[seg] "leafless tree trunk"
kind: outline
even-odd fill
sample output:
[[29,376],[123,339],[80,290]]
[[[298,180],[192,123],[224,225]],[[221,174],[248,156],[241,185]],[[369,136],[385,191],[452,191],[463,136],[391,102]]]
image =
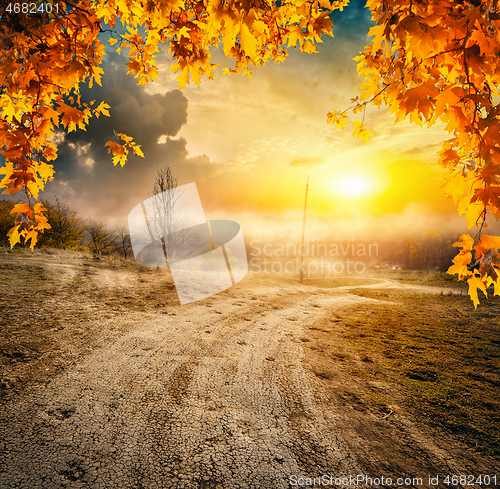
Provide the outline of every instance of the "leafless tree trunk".
[[89,235],[89,239],[88,246],[91,252],[97,255],[111,251],[114,246],[114,233],[110,231],[106,228],[106,222],[101,220],[96,220],[89,218],[86,225],[86,230]]
[[126,260],[128,252],[132,247],[130,236],[128,229],[125,223],[121,223],[117,226],[116,231],[117,247],[123,255]]
[[188,251],[190,244],[190,236],[184,225],[185,217],[179,211],[179,206],[175,207],[182,195],[182,190],[178,188],[178,180],[169,167],[158,169],[153,189],[154,202],[153,207],[153,216],[149,216],[149,226],[151,237],[155,243],[163,247],[170,261],[176,261],[182,258]]

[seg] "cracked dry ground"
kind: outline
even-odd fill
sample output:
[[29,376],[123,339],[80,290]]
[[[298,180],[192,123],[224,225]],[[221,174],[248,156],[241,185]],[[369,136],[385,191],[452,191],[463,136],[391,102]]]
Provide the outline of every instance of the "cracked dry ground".
[[[182,307],[175,302],[175,290],[170,290],[155,302],[155,311],[122,305],[133,302],[133,289],[159,280],[154,271],[139,278],[129,273],[91,270],[76,266],[60,271],[57,295],[45,299],[56,319],[61,368],[51,371],[42,361],[38,381],[25,381],[23,387],[6,397],[2,406],[0,452],[0,488],[277,488],[291,488],[290,476],[319,477],[323,475],[419,476],[487,470],[480,459],[401,415],[384,416],[359,407],[355,381],[339,368],[328,380],[314,374],[307,362],[303,339],[304,330],[338,318],[343,306],[371,300],[340,291],[295,285],[276,279],[247,276],[240,284],[218,295]],[[57,316],[57,309],[71,306],[80,317],[77,330],[95,332],[79,355],[71,353],[71,313]],[[106,301],[106,309],[99,309],[98,303]],[[30,378],[37,379],[31,364]]]

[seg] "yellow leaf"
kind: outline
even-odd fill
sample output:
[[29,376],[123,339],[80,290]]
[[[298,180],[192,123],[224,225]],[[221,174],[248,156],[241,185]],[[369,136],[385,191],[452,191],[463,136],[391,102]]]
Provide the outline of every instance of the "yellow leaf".
[[29,204],[27,203],[23,203],[19,204],[16,204],[10,212],[10,214],[15,214],[22,213],[29,217],[30,218],[32,218],[32,210]]
[[39,202],[34,205],[34,210],[35,214],[38,214],[42,212],[47,210],[44,206],[43,208],[43,203]]
[[468,282],[469,288],[468,294],[471,298],[474,304],[475,310],[479,304],[477,289],[480,289],[484,294],[487,298],[487,293],[486,288],[483,282],[480,278],[475,275],[468,278]]
[[363,126],[362,122],[358,120],[356,120],[353,124],[353,136],[357,137],[367,143],[369,137],[373,136],[373,134]]
[[296,47],[297,42],[298,40],[300,44],[301,43],[304,37],[301,26],[293,25],[289,28],[289,33],[287,37],[288,43],[288,47]]
[[134,154],[135,154],[141,157],[144,157],[144,154],[140,148],[140,145],[135,145],[133,149]]
[[231,50],[234,46],[236,41],[236,37],[238,33],[238,25],[233,23],[226,26],[223,32],[223,50],[226,57],[230,56]]
[[196,66],[191,67],[191,72],[192,78],[196,85],[199,86],[200,86],[201,78],[201,69],[199,66],[195,65]]
[[453,260],[453,264],[448,268],[447,273],[451,275],[458,274],[458,279],[461,280],[465,277],[469,275],[470,273],[467,267],[470,264],[472,257],[470,250],[462,250]]
[[95,109],[97,117],[99,117],[100,114],[104,114],[106,116],[110,117],[110,114],[108,110],[108,109],[112,108],[107,104],[103,102],[101,102],[99,106]]
[[475,226],[482,217],[484,210],[484,205],[480,204],[472,203],[468,205],[465,213],[467,221],[467,228],[470,229]]
[[16,244],[20,242],[20,235],[19,230],[20,224],[17,225],[11,229],[9,231],[7,235],[9,236],[9,240],[11,248],[12,249]]
[[37,167],[37,171],[41,178],[45,181],[52,181],[53,179],[54,171],[54,167],[44,162],[40,162],[39,166]]
[[13,117],[17,114],[17,110],[16,109],[13,105],[9,104],[10,105],[4,106],[2,108],[2,116],[6,119],[9,124],[12,122]]
[[179,89],[182,89],[188,82],[189,84],[189,65],[185,66],[181,73],[177,78],[179,87]]
[[443,183],[444,192],[447,196],[451,197],[456,204],[458,204],[469,184],[461,175],[451,173],[446,177],[444,185]]
[[258,43],[255,37],[251,33],[247,25],[242,23],[240,30],[240,34],[241,46],[246,56],[250,57],[251,61],[255,59],[257,52],[257,47]]
[[500,295],[500,281],[498,278],[494,283],[494,296]]
[[102,68],[98,67],[94,67],[93,70],[93,74],[90,79],[90,83],[89,84],[90,88],[92,88],[92,79],[94,79],[99,86],[102,86],[101,81],[101,75],[104,74],[104,70]]
[[31,229],[24,237],[26,243],[29,241],[27,240],[31,240],[30,247],[32,251],[34,251],[33,250],[38,238],[38,234],[37,230],[33,229]]
[[317,52],[317,49],[315,44],[310,41],[307,40],[302,44],[301,49],[304,52],[308,54],[311,54]]
[[179,39],[183,37],[187,38],[189,41],[191,38],[189,34],[190,30],[187,26],[183,26],[178,32],[178,37]]

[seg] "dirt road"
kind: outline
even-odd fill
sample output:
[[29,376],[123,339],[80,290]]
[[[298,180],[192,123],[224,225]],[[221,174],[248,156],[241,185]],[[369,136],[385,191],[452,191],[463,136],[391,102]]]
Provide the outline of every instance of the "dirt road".
[[[457,447],[446,447],[447,441],[402,416],[380,416],[356,409],[356,401],[349,402],[346,387],[350,381],[340,369],[327,390],[304,365],[303,330],[319,321],[326,321],[352,302],[372,300],[347,293],[347,289],[322,289],[265,281],[250,275],[237,286],[205,300],[183,306],[171,306],[158,312],[122,311],[108,318],[97,314],[89,319],[92,329],[120,332],[98,338],[91,351],[42,384],[30,386],[4,403],[0,420],[0,488],[197,488],[279,488],[307,486],[308,478],[322,477],[334,487],[368,487],[351,479],[359,475],[392,478],[394,488],[397,478],[421,477],[423,482],[408,480],[399,487],[429,487],[428,475],[458,474],[488,470],[487,463]],[[111,287],[131,288],[132,276],[95,271],[92,280]]]

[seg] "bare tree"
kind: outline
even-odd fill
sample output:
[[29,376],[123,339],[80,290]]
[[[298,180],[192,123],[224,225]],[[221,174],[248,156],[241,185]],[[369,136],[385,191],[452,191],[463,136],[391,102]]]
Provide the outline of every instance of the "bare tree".
[[149,227],[152,240],[158,245],[162,246],[170,261],[173,262],[181,259],[188,253],[191,239],[189,232],[184,225],[185,217],[180,213],[178,204],[179,200],[182,196],[182,191],[178,186],[178,179],[168,166],[157,170],[153,191],[154,202],[152,207],[153,215],[149,216]]
[[89,235],[88,246],[90,251],[95,254],[98,255],[112,251],[114,246],[114,233],[110,231],[106,228],[106,222],[101,220],[97,220],[89,218],[86,225],[86,230]]
[[117,227],[115,232],[116,236],[117,248],[126,260],[128,252],[132,247],[131,240],[128,228],[126,224],[120,223]]

